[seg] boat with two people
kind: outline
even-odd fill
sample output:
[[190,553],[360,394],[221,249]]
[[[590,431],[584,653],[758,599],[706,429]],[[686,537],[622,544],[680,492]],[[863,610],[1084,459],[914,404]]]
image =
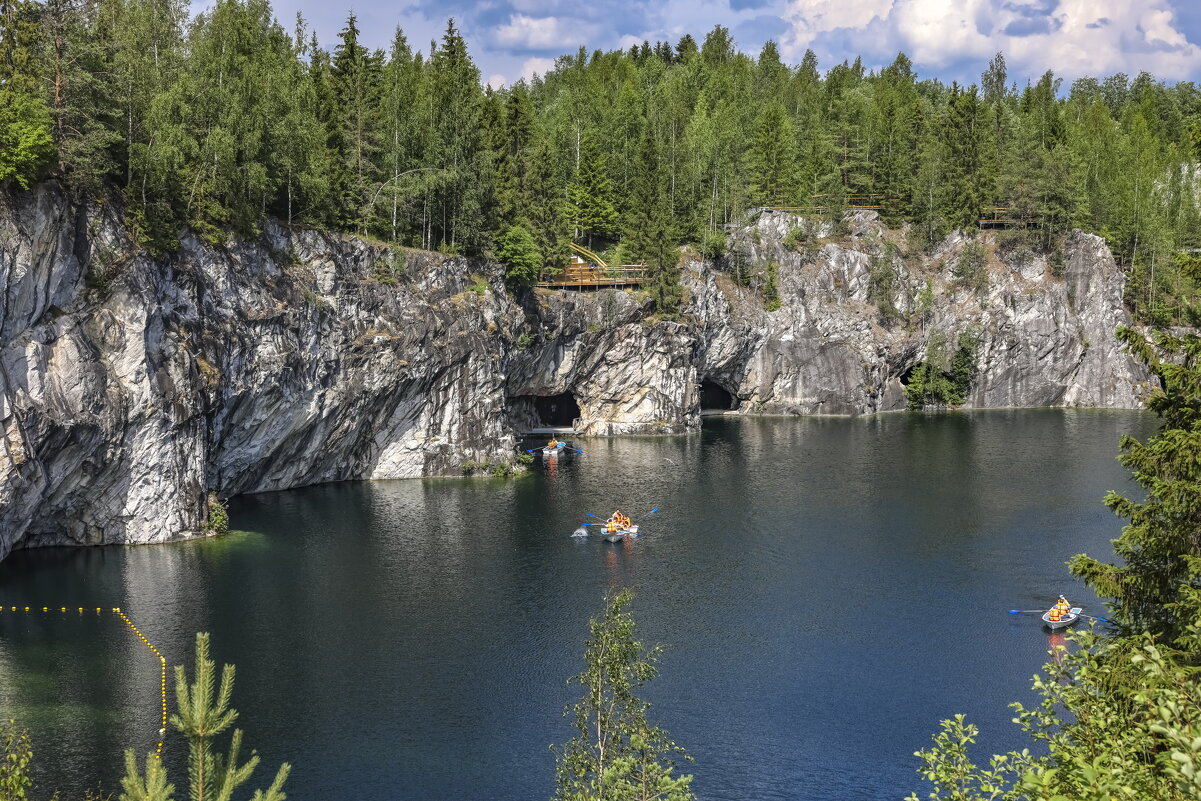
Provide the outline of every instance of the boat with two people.
[[1065,596],[1060,595],[1056,605],[1041,615],[1045,625],[1053,631],[1072,625],[1081,617],[1082,608],[1076,607],[1071,607]]
[[1041,610],[1023,610],[1013,609],[1009,610],[1009,614],[1040,614],[1045,626],[1054,632],[1072,625],[1082,618],[1092,621],[1103,623],[1110,623],[1108,618],[1084,614],[1081,607],[1072,607],[1064,595],[1060,595],[1059,599],[1053,607],[1045,612]]

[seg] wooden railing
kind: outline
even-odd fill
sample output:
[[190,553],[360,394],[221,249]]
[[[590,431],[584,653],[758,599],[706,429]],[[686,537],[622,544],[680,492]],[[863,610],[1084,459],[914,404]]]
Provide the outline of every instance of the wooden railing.
[[562,273],[544,273],[535,286],[550,288],[573,288],[637,286],[642,283],[645,271],[644,265],[610,265],[603,268],[589,264],[573,264],[564,269]]

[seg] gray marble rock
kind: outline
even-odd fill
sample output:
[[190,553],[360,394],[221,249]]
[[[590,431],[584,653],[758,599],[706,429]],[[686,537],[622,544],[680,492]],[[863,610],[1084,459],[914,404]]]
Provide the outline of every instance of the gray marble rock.
[[[0,559],[16,546],[159,542],[202,535],[210,491],[224,497],[333,481],[463,474],[463,464],[512,462],[519,432],[539,425],[542,400],[561,395],[578,404],[571,420],[582,434],[679,433],[700,426],[702,384],[723,388],[739,413],[861,414],[904,408],[903,379],[937,341],[951,342],[970,329],[981,343],[968,406],[1141,406],[1152,378],[1118,347],[1113,330],[1131,321],[1122,303],[1123,275],[1101,239],[1077,232],[1069,238],[1061,278],[1039,257],[1013,267],[993,257],[992,239],[979,238],[989,257],[985,285],[971,289],[955,276],[955,264],[972,240],[953,234],[930,256],[889,256],[890,232],[870,213],[853,214],[842,237],[815,223],[798,252],[783,246],[790,228],[804,223],[791,215],[767,214],[730,237],[751,285],[731,281],[730,263],[688,262],[684,268],[687,307],[677,321],[655,320],[640,293],[615,290],[505,294],[501,268],[487,262],[407,250],[402,264],[389,248],[352,237],[270,224],[259,239],[212,246],[185,235],[176,253],[153,257],[131,243],[116,210],[105,204],[74,205],[52,184],[0,199],[0,424]],[[890,263],[897,319],[885,322],[873,290],[872,269]],[[761,297],[765,264],[776,261],[781,308],[766,312]],[[929,281],[933,300],[922,314],[920,296]]]

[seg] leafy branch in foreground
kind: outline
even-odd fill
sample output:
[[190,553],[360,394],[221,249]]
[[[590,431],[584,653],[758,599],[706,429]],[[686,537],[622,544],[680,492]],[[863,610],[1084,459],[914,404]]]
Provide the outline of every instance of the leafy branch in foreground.
[[29,766],[32,759],[32,750],[27,732],[18,730],[15,721],[9,720],[0,730],[0,801],[25,801],[31,782],[29,775]]
[[568,681],[585,687],[584,698],[564,712],[572,717],[577,736],[556,752],[558,759],[555,801],[692,801],[696,798],[690,787],[692,775],[674,776],[673,754],[688,758],[684,750],[669,739],[665,730],[649,725],[646,714],[650,705],[634,693],[658,673],[656,663],[663,647],[657,646],[647,651],[634,637],[635,623],[625,610],[634,596],[628,588],[606,599],[603,617],[590,620],[590,636],[586,643],[584,671]]
[[[213,738],[227,730],[239,715],[230,705],[235,670],[231,664],[223,665],[219,687],[216,682],[216,664],[209,657],[209,634],[199,632],[196,639],[195,681],[189,685],[184,666],[176,666],[176,695],[179,712],[171,717],[172,724],[189,742],[189,801],[229,801],[235,790],[248,780],[261,760],[253,750],[245,763],[239,764],[243,731],[234,728],[227,754],[214,753]],[[154,754],[147,756],[145,776],[140,773],[133,750],[128,750],[125,755],[126,775],[121,782],[123,790],[119,801],[171,801],[175,786],[168,784],[164,768]],[[268,790],[255,790],[252,801],[284,801],[283,785],[290,771],[290,765],[283,762]]]

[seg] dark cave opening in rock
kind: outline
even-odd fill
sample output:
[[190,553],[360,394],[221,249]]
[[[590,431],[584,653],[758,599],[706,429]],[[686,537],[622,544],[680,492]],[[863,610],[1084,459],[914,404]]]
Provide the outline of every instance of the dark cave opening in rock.
[[703,411],[723,411],[737,409],[738,405],[737,400],[733,394],[715,382],[705,380],[700,384],[700,406]]
[[568,392],[551,396],[536,396],[532,398],[535,411],[543,427],[571,427],[576,419],[580,417],[580,409],[572,393]]

